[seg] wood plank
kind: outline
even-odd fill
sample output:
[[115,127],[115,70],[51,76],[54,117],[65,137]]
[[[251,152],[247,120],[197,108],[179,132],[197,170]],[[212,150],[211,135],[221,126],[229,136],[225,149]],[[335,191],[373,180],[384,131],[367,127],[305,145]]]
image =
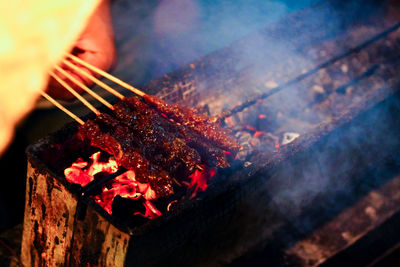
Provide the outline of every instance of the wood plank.
[[79,205],[80,214],[76,218],[74,230],[74,241],[71,253],[71,266],[108,266],[113,267],[124,266],[125,258],[128,248],[130,236],[115,227],[103,217],[92,207],[80,202]]
[[69,261],[69,252],[71,245],[73,231],[73,225],[77,203],[77,198],[70,193],[59,181],[55,179],[48,173],[41,172],[30,162],[28,161],[26,200],[23,235],[21,253],[21,259],[24,265],[29,266],[64,266],[65,262]]

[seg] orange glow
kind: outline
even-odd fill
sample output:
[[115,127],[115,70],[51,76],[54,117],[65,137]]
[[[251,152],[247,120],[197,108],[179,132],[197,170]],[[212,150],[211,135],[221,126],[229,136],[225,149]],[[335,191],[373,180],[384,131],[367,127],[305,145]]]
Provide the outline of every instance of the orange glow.
[[154,205],[151,201],[147,200],[146,200],[144,204],[145,208],[146,208],[145,213],[145,214],[138,212],[133,213],[136,215],[140,215],[144,217],[146,217],[152,219],[156,218],[162,215],[162,214]]
[[203,165],[202,164],[203,170],[201,171],[197,169],[194,172],[194,173],[189,176],[190,182],[185,184],[188,188],[193,189],[193,194],[192,192],[191,198],[194,198],[199,190],[203,191],[207,189],[208,185],[208,181],[216,174],[216,168],[208,168],[207,166]]
[[170,202],[167,207],[167,211],[170,211],[172,205],[178,202],[178,200],[174,200]]
[[[112,205],[116,195],[128,199],[144,200],[143,204],[145,209],[144,214],[138,211],[133,214],[152,219],[159,217],[162,213],[157,208],[152,201],[156,200],[158,196],[148,183],[142,183],[136,180],[136,176],[134,170],[128,170],[110,181],[103,185],[102,191],[99,195],[90,196],[94,201],[104,209],[107,213],[112,214]],[[64,171],[67,182],[78,184],[84,187],[89,183],[95,179],[94,175],[98,173],[103,173],[109,175],[118,171],[118,166],[115,160],[111,158],[106,162],[99,161],[101,152],[96,152],[90,157],[92,162],[86,162],[80,158]],[[203,191],[207,189],[209,180],[214,177],[216,173],[216,168],[210,168],[204,165],[200,165],[204,170],[196,170],[189,176],[187,181],[182,183],[188,188],[192,190],[191,198],[194,198],[199,190]],[[175,200],[170,202],[167,208],[167,212],[171,206],[179,200]],[[232,154],[228,151],[224,151],[228,155]]]
[[234,125],[232,118],[233,117],[228,117],[225,119],[228,126],[228,127],[232,128]]
[[94,175],[101,172],[106,172],[112,174],[118,170],[118,166],[115,160],[111,159],[107,162],[100,162],[99,160],[101,151],[100,151],[93,154],[90,158],[92,159],[93,163],[87,168],[89,162],[85,162],[80,158],[75,162],[68,168],[64,170],[65,178],[71,183],[79,184],[84,187],[90,182],[94,180]]
[[104,187],[102,193],[93,197],[94,200],[110,214],[112,214],[112,205],[114,198],[118,195],[124,198],[133,199],[138,199],[142,197],[147,200],[144,204],[146,209],[146,214],[134,213],[135,214],[139,214],[145,217],[154,218],[159,216],[162,214],[149,201],[157,198],[155,191],[150,188],[149,184],[145,183],[141,183],[135,180],[135,174],[133,170],[128,170],[128,171],[120,175],[113,179],[111,183]]
[[258,130],[252,126],[248,125],[247,126],[246,124],[245,129],[249,129],[248,130],[256,132]]
[[257,138],[263,136],[264,133],[261,131],[256,131],[253,135],[254,138]]
[[265,119],[266,117],[266,115],[262,114],[261,114],[257,117],[260,119]]
[[[135,173],[133,170],[129,170],[118,176],[105,186],[100,194],[92,197],[96,203],[100,205],[104,210],[110,214],[112,214],[112,204],[116,196],[118,195],[124,198],[133,199],[138,199],[142,197],[146,200],[144,204],[146,210],[145,214],[135,213],[151,219],[160,216],[161,212],[150,202],[158,198],[154,190],[152,190],[149,184],[136,181],[135,177]],[[80,158],[64,171],[66,179],[71,183],[79,184],[84,187],[90,182],[94,180],[94,175],[98,173],[103,172],[110,174],[114,173],[118,170],[118,166],[115,160],[110,158],[107,162],[100,162],[99,160],[101,152],[95,152],[90,158],[92,159],[92,163],[85,162]]]

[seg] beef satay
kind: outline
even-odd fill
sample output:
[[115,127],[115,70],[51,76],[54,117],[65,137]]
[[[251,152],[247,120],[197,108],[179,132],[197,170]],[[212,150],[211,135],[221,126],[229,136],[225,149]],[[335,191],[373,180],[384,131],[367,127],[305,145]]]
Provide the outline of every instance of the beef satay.
[[[129,141],[133,139],[125,134],[130,132],[121,125],[117,125],[110,116],[103,114],[93,120],[89,120],[79,128],[78,136],[81,140],[86,139],[90,140],[91,145],[99,148],[114,156],[119,165],[135,171],[137,181],[144,183],[149,183],[151,188],[156,192],[158,196],[164,197],[173,194],[172,181],[170,177],[166,172],[161,170],[156,166],[150,163],[148,160],[141,156],[142,152],[136,145]],[[104,131],[105,124],[107,127],[115,126],[114,132]]]
[[114,106],[114,111],[117,118],[127,124],[142,141],[146,145],[145,153],[150,154],[153,160],[159,163],[164,169],[169,171],[173,174],[177,175],[181,178],[185,178],[194,171],[197,166],[201,163],[201,158],[198,152],[189,146],[175,133],[168,132],[161,123],[157,113],[137,97],[125,99]]
[[188,146],[196,150],[200,154],[202,163],[203,163],[211,167],[217,166],[215,167],[225,168],[230,166],[227,159],[227,154],[221,149],[212,145],[205,139],[197,133],[191,130],[190,128],[180,124],[172,123],[167,119],[156,112],[152,112],[152,116],[153,120],[155,120],[167,131],[174,134],[175,136],[179,137],[179,139],[184,141]]
[[214,143],[213,144],[222,149],[230,152],[236,154],[240,147],[239,143],[237,141],[233,136],[231,130],[222,127],[210,117],[197,113],[197,111],[193,109],[184,108],[177,105],[168,104],[160,99],[154,96],[148,95],[144,95],[143,98],[147,103],[157,109],[160,113],[165,114],[168,118],[172,119],[176,122],[188,127],[202,136],[208,140]]
[[[202,163],[212,167],[212,166],[216,166],[221,168],[225,168],[230,166],[227,160],[225,152],[219,148],[212,145],[204,138],[185,125],[175,123],[168,119],[163,116],[153,109],[150,108],[137,97],[133,97],[125,99],[132,109],[136,109],[136,112],[146,114],[149,120],[151,118],[152,122],[162,127],[173,136],[182,140],[185,144],[191,148],[196,150],[200,154]],[[133,118],[137,118],[136,114]],[[137,107],[142,107],[138,110]]]

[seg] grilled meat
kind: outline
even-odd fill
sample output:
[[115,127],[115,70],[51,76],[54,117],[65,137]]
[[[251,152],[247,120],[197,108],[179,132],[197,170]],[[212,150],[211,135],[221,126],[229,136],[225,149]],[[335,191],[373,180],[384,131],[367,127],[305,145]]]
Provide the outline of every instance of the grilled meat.
[[99,148],[114,156],[118,164],[128,169],[134,170],[138,181],[144,183],[149,183],[152,189],[156,191],[157,195],[162,196],[167,196],[173,194],[172,180],[168,173],[162,170],[157,166],[149,162],[146,158],[142,156],[144,153],[140,146],[140,141],[133,135],[129,129],[107,114],[101,114],[93,120],[89,120],[79,129],[78,136],[81,140],[87,139],[90,140],[91,145]]
[[[209,166],[216,166],[221,168],[225,168],[230,166],[227,160],[225,152],[221,149],[210,144],[210,143],[197,133],[193,131],[188,127],[184,125],[171,122],[168,118],[166,118],[143,102],[137,97],[132,97],[124,99],[124,101],[129,108],[132,113],[129,115],[135,120],[131,120],[131,124],[138,120],[141,115],[146,122],[151,120],[151,124],[155,124],[164,129],[165,133],[169,135],[175,146],[180,151],[179,156],[185,158],[184,163],[189,165],[193,158],[198,159],[198,155],[201,155],[201,163],[203,163]],[[169,155],[175,157],[173,149],[167,149]],[[193,156],[192,151],[196,151],[196,156]],[[200,161],[196,160],[196,167],[200,162]]]
[[234,156],[239,148],[239,144],[231,135],[230,130],[223,128],[208,117],[197,113],[193,110],[181,108],[175,105],[169,105],[154,97],[146,96],[145,101],[138,97],[132,97],[126,98],[114,105],[113,115],[102,113],[92,120],[88,120],[78,131],[78,137],[82,140],[86,139],[90,140],[91,145],[99,148],[114,156],[118,164],[128,169],[134,170],[138,181],[144,183],[149,183],[152,189],[161,197],[173,194],[173,182],[185,179],[204,163],[209,167],[216,167],[225,168],[230,166],[227,159],[227,155]]
[[171,105],[154,96],[146,95],[143,97],[147,104],[152,106],[160,112],[176,122],[190,128],[204,138],[212,142],[217,147],[235,154],[239,150],[240,146],[239,144],[233,136],[231,130],[221,127],[218,123],[214,122],[212,118],[198,113],[196,110],[184,108],[177,105]]
[[171,132],[166,128],[165,119],[161,117],[138,98],[127,98],[121,101],[114,106],[114,113],[119,120],[129,126],[132,131],[143,143],[143,149],[147,158],[151,158],[153,162],[169,172],[172,175],[178,177],[179,180],[184,179],[195,170],[195,169],[201,162],[201,158],[198,152],[194,149],[190,147],[180,138],[175,133]]

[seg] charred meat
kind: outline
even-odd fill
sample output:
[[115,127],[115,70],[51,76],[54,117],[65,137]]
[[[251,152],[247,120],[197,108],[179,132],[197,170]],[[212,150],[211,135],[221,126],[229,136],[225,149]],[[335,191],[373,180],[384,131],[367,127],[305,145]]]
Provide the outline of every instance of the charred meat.
[[201,158],[198,152],[194,149],[190,147],[177,135],[169,130],[166,126],[165,119],[161,117],[138,98],[134,98],[127,98],[116,104],[114,112],[116,117],[130,128],[134,135],[141,139],[145,153],[148,158],[152,158],[154,163],[162,167],[180,180],[186,177],[194,171],[197,166],[201,164]]
[[86,139],[90,140],[91,145],[99,148],[114,156],[119,165],[125,167],[125,168],[134,170],[138,181],[145,183],[149,183],[152,188],[160,196],[167,196],[173,194],[172,181],[168,173],[162,170],[158,167],[142,156],[144,153],[140,146],[140,141],[131,133],[127,127],[120,124],[117,120],[106,114],[101,114],[93,120],[89,120],[83,125],[81,127],[78,133],[78,137],[83,140]]
[[209,117],[199,114],[193,110],[179,107],[175,105],[169,105],[153,97],[148,97],[144,99],[137,97],[127,97],[114,105],[113,114],[102,113],[92,120],[88,120],[78,131],[78,137],[82,140],[89,140],[91,145],[99,148],[114,156],[118,164],[128,169],[134,170],[138,181],[144,183],[149,183],[152,189],[161,197],[173,194],[173,184],[186,179],[203,165],[211,168],[216,167],[224,168],[229,167],[228,156],[234,157],[239,148],[239,144],[231,134],[230,130],[221,127]]
[[172,120],[189,128],[211,142],[216,146],[231,153],[235,153],[239,150],[240,146],[239,144],[233,136],[231,130],[222,127],[211,117],[200,114],[195,110],[181,107],[177,105],[170,105],[158,98],[150,95],[145,95],[144,99],[147,103]]

